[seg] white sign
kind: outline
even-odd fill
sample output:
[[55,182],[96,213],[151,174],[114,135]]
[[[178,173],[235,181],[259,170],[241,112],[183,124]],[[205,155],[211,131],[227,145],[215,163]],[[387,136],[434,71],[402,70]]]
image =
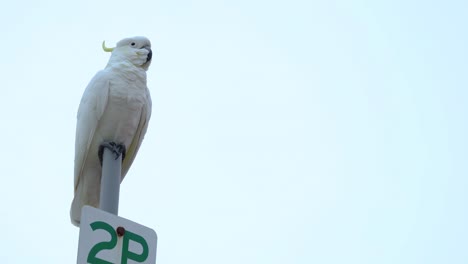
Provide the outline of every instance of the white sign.
[[84,206],[82,210],[79,239],[77,264],[136,264],[140,263],[147,264],[156,264],[156,258],[157,236],[154,230],[117,216],[89,206]]

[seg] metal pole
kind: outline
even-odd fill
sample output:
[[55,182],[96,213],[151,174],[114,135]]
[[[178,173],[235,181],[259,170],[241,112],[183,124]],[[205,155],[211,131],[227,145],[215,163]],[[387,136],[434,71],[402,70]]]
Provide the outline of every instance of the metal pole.
[[102,169],[101,185],[100,198],[100,209],[106,211],[115,215],[118,215],[119,199],[120,186],[121,178],[121,172],[122,154],[116,159],[112,151],[108,148],[104,148],[103,154]]

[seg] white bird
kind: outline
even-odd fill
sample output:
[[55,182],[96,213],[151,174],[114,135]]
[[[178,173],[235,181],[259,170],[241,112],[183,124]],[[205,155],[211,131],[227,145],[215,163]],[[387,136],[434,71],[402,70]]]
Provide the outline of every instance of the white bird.
[[104,51],[112,53],[107,66],[96,74],[85,90],[78,109],[75,146],[74,187],[74,198],[72,202],[70,213],[71,220],[74,225],[79,226],[81,215],[81,210],[84,205],[88,205],[99,208],[101,177],[101,163],[98,154],[101,143],[112,142],[123,145],[124,151],[123,156],[121,181],[125,177],[139,149],[147,129],[151,113],[151,99],[147,84],[146,72],[151,62],[152,54],[150,41],[144,37],[133,37],[124,39],[118,42],[115,48],[106,48],[104,41],[102,45]]

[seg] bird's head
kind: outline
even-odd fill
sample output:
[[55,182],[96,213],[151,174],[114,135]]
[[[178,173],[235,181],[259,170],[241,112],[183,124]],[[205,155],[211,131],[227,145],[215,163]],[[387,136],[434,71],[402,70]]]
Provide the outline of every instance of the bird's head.
[[151,44],[149,40],[145,37],[139,36],[127,38],[120,40],[117,44],[115,48],[107,48],[104,41],[102,45],[104,51],[108,52],[112,52],[112,57],[121,60],[125,60],[129,62],[138,67],[142,68],[146,71],[151,63],[152,55]]

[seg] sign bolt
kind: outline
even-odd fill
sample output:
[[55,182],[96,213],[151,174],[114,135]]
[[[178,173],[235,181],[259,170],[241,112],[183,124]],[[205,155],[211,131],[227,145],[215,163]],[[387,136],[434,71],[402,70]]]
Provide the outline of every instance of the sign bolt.
[[125,228],[120,226],[118,227],[117,227],[116,231],[118,236],[120,237],[124,235],[125,233]]

